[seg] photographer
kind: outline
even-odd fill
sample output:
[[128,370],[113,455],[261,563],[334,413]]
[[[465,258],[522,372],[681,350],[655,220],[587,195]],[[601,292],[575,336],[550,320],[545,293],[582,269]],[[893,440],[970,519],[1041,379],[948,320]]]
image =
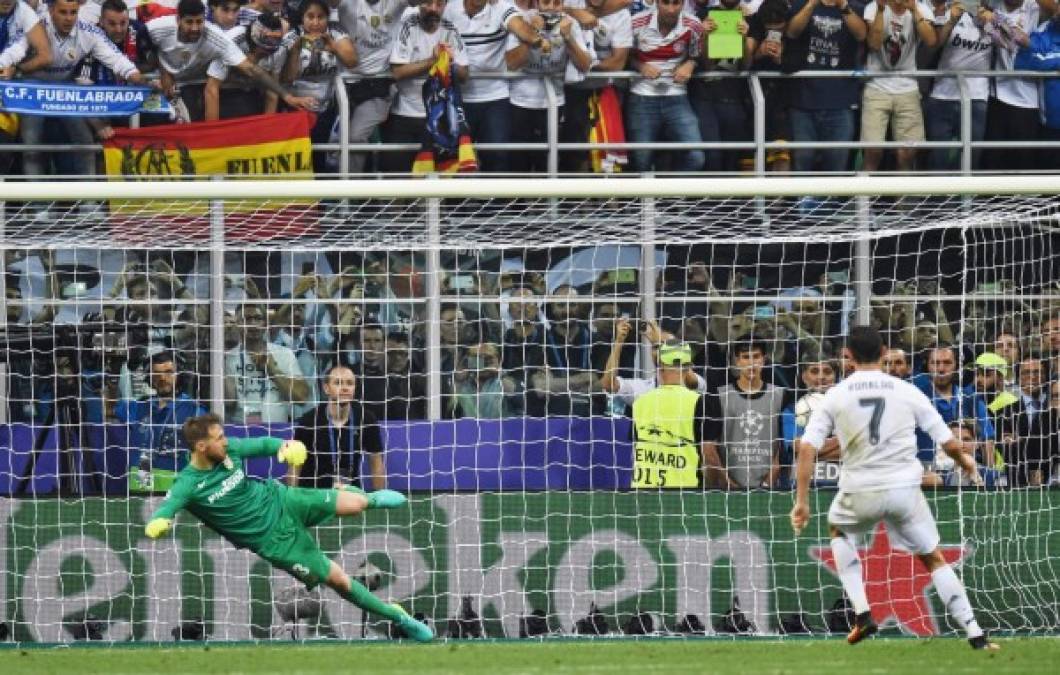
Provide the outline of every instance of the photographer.
[[166,351],[154,354],[150,359],[150,382],[155,394],[139,400],[122,399],[115,408],[115,416],[119,421],[129,425],[130,468],[139,471],[130,471],[130,490],[167,489],[161,479],[172,479],[173,474],[183,468],[186,458],[178,442],[178,433],[187,419],[206,414],[207,410],[187,394],[178,390],[177,362],[172,352]]

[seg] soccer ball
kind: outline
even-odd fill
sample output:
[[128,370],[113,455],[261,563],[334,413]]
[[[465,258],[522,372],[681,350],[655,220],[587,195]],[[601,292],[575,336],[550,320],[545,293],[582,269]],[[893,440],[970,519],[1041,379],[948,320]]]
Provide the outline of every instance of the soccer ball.
[[795,406],[795,416],[796,424],[801,428],[805,429],[814,410],[818,408],[823,400],[825,394],[818,392],[812,392],[805,395],[798,400]]

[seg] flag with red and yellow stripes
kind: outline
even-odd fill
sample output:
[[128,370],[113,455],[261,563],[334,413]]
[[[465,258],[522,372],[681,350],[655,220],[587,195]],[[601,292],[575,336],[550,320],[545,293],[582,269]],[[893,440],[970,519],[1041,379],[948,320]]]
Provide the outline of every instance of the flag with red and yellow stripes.
[[[110,180],[155,182],[169,180],[183,181],[223,176],[227,179],[240,178],[313,179],[313,170],[310,134],[315,118],[311,112],[287,113],[251,116],[219,121],[157,126],[138,129],[116,129],[114,137],[103,143],[106,172]],[[316,216],[315,202],[264,199],[228,201],[223,203],[226,237],[239,240],[255,240],[300,235],[312,226]],[[115,227],[132,226],[135,231],[148,232],[151,217],[162,218],[167,225],[180,228],[181,235],[188,235],[198,228],[208,232],[211,210],[208,201],[115,200],[110,203],[110,220]]]
[[414,158],[412,172],[417,174],[432,173],[457,173],[474,172],[479,167],[464,113],[460,91],[454,76],[451,58],[448,50],[442,50],[429,72],[423,87],[423,98],[426,114],[424,134],[420,150]]

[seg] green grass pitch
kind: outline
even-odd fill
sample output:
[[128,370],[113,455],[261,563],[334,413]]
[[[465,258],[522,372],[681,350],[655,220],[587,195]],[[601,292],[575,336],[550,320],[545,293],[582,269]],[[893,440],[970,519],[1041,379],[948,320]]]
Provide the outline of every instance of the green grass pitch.
[[25,673],[89,674],[160,673],[164,675],[222,673],[276,673],[281,675],[352,673],[360,675],[494,674],[499,673],[556,674],[571,673],[741,673],[796,673],[870,675],[877,673],[902,673],[958,675],[962,673],[1052,673],[1060,659],[1060,638],[1016,638],[999,640],[1004,648],[998,653],[973,652],[963,639],[875,639],[851,648],[840,639],[740,640],[703,640],[631,639],[469,642],[465,641],[426,645],[378,643],[219,645],[96,647],[0,649],[0,660],[4,674]]

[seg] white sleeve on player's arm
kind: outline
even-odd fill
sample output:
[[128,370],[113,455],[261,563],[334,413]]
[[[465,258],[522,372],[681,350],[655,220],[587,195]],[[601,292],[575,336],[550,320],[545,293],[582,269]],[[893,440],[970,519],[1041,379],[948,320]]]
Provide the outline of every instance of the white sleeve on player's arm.
[[914,386],[908,384],[906,388],[910,398],[917,426],[931,437],[937,445],[941,445],[953,438],[953,434],[937,410],[928,398]]
[[801,438],[802,442],[807,443],[819,451],[823,446],[827,438],[832,435],[834,427],[834,419],[830,407],[830,398],[826,395],[825,399],[812,413]]

